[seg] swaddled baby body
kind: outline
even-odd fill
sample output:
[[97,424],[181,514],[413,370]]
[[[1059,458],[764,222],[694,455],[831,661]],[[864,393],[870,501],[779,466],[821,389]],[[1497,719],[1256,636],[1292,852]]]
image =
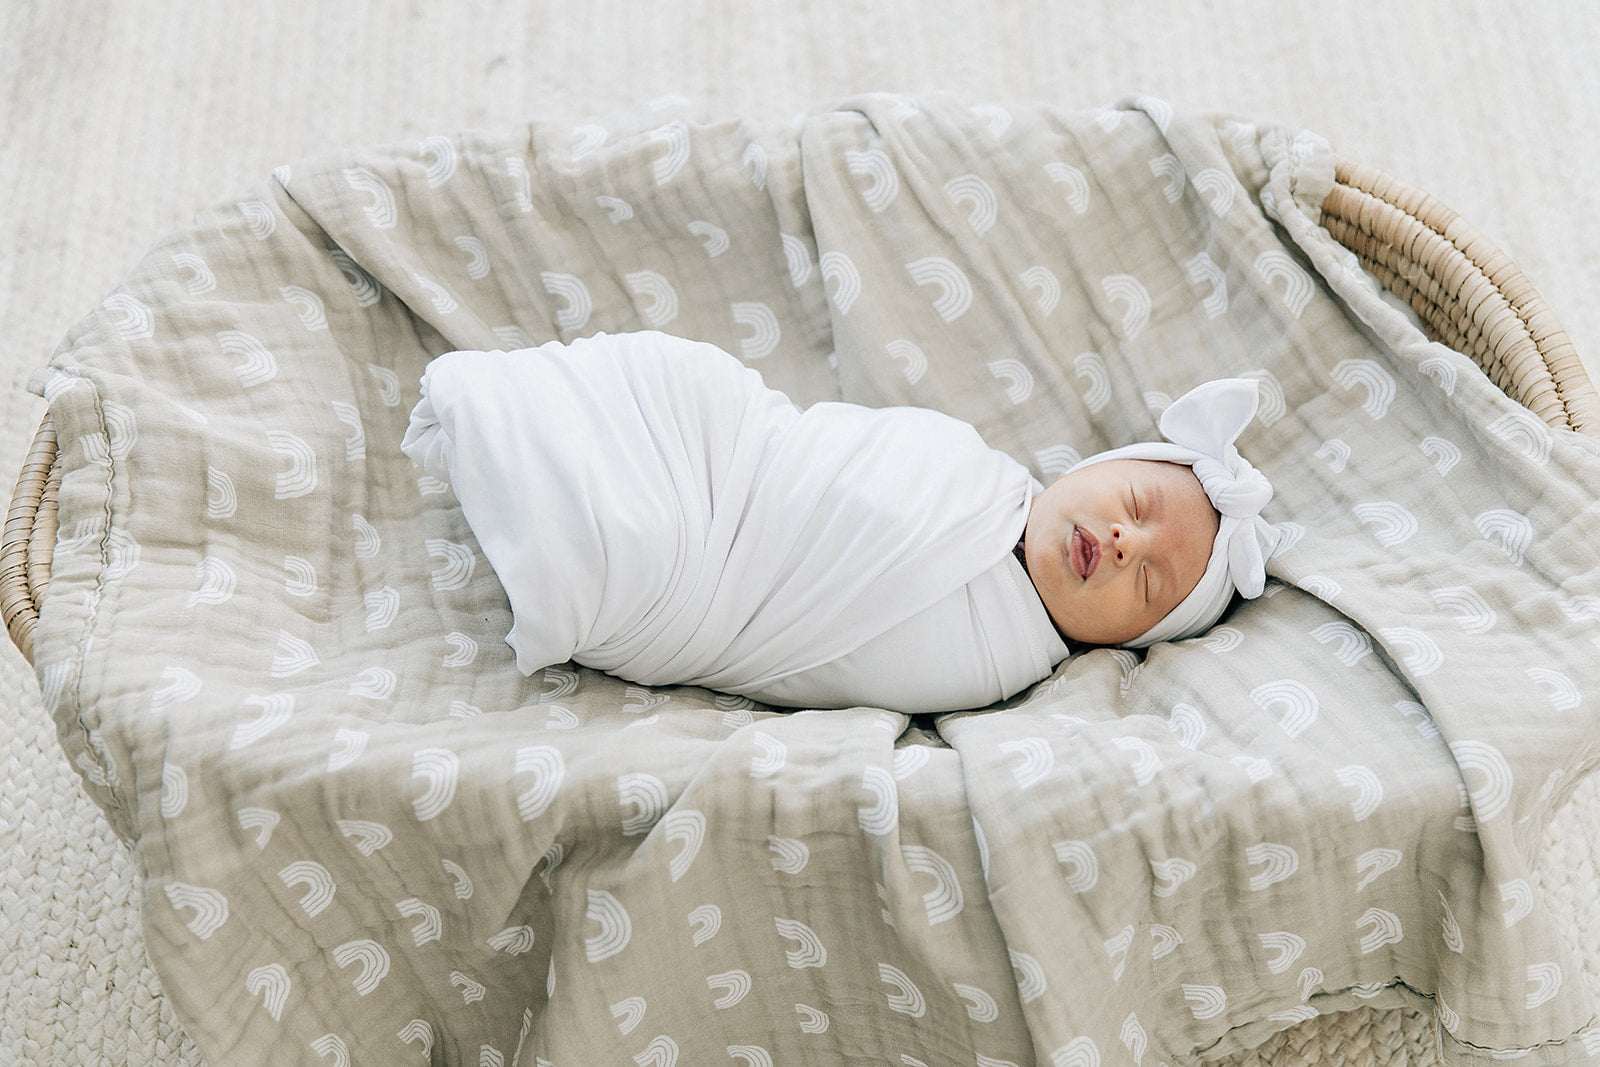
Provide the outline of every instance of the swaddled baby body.
[[448,482],[511,603],[514,625],[508,639],[525,674],[568,659],[645,684],[699,684],[791,707],[881,706],[908,712],[946,711],[992,704],[1049,675],[1074,644],[1140,646],[1203,632],[1222,614],[1235,591],[1258,596],[1273,532],[1258,516],[1272,489],[1231,444],[1255,412],[1255,385],[1237,380],[1208,383],[1171,406],[1161,421],[1166,439],[1092,456],[1046,489],[1010,458],[984,444],[970,425],[935,411],[822,403],[802,411],[734,357],[708,344],[648,332],[598,337],[515,352],[455,352],[431,362],[402,448],[432,474]]

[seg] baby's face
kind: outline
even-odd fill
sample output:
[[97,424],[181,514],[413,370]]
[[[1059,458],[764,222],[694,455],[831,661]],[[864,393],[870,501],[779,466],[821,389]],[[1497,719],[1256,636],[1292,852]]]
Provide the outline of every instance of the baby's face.
[[1220,520],[1189,466],[1143,460],[1113,460],[1094,464],[1063,476],[1032,500],[1024,537],[1028,572],[1050,616],[1068,640],[1091,645],[1115,645],[1139,636],[1163,618],[1193,590],[1206,570]]

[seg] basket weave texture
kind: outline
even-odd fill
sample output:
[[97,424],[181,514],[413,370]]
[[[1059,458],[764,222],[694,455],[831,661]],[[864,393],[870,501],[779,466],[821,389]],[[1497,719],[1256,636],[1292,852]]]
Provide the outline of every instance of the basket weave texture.
[[[1432,196],[1376,168],[1342,159],[1337,162],[1335,185],[1322,205],[1322,223],[1380,282],[1414,309],[1431,337],[1472,358],[1498,387],[1550,425],[1600,437],[1600,398],[1564,328],[1521,270],[1485,237]],[[57,528],[56,492],[60,479],[54,428],[47,414],[38,431],[12,497],[0,546],[0,612],[12,640],[31,663],[40,602],[47,588]]]

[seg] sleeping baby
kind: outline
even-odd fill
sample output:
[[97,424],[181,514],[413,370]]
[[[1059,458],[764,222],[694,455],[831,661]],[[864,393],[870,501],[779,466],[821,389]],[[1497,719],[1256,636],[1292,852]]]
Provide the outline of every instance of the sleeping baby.
[[1159,419],[1164,440],[1130,445],[1085,459],[1046,488],[1009,456],[985,445],[971,425],[933,410],[823,402],[802,410],[735,357],[709,344],[643,331],[513,352],[450,352],[429,364],[402,448],[429,473],[451,485],[478,543],[507,593],[514,623],[507,639],[524,674],[570,660],[641,684],[697,684],[778,705],[822,708],[867,705],[913,713],[978,708],[1006,698],[1051,674],[1073,645],[1139,647],[1200,634],[1216,623],[1235,595],[1259,596],[1276,533],[1259,515],[1273,488],[1233,445],[1257,409],[1256,383],[1239,378],[1204,383],[1172,404]]

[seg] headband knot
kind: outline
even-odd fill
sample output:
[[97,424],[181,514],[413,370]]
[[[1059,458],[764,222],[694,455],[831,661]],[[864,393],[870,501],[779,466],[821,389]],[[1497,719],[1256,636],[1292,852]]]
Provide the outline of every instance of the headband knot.
[[1221,519],[1207,567],[1198,584],[1179,605],[1148,631],[1123,645],[1136,648],[1197,635],[1212,626],[1227,608],[1235,591],[1247,598],[1259,597],[1265,588],[1265,562],[1278,544],[1279,533],[1259,515],[1274,494],[1269,480],[1240,455],[1234,443],[1255,416],[1259,403],[1259,385],[1254,379],[1232,378],[1202,383],[1172,403],[1157,422],[1164,441],[1138,443],[1097,454],[1077,464],[1073,470],[1109,460],[1138,459],[1170,462],[1190,466]]

